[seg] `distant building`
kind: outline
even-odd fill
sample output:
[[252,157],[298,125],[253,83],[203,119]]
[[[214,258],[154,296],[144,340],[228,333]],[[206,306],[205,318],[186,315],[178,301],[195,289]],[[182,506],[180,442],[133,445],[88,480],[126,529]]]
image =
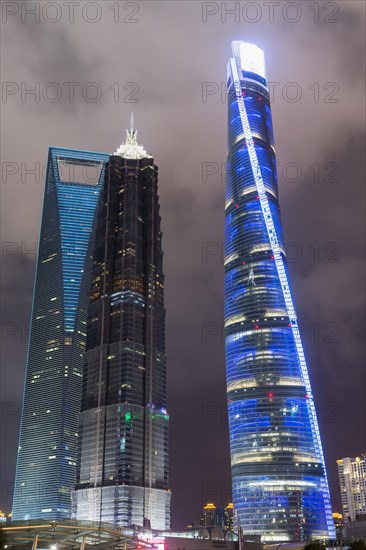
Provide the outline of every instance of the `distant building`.
[[193,529],[199,527],[218,527],[225,531],[227,530],[231,530],[233,526],[233,504],[229,503],[226,508],[217,508],[214,503],[208,503],[204,506],[202,516],[200,521],[195,521],[190,525],[187,526],[188,529]]
[[216,525],[216,513],[217,509],[215,505],[213,503],[209,503],[204,506],[203,511],[202,519],[201,521],[201,525],[205,527],[210,526],[212,526]]
[[346,521],[355,521],[360,514],[366,514],[366,454],[363,454],[359,457],[347,457],[337,461],[344,519]]
[[216,511],[216,525],[225,530],[231,530],[233,527],[233,504],[231,503],[230,502],[226,508],[218,508]]
[[344,524],[343,515],[340,513],[334,512],[336,513],[332,513],[336,534],[336,539],[340,541],[343,537],[343,528]]
[[233,522],[234,508],[233,503],[229,503],[225,509],[225,519],[227,528],[232,529],[233,527]]

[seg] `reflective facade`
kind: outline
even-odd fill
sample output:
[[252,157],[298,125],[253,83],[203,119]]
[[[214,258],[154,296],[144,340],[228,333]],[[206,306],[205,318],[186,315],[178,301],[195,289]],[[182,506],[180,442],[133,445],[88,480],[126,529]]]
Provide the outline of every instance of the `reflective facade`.
[[127,132],[127,141],[116,154],[111,156],[106,167],[106,177],[97,219],[87,329],[87,344],[85,356],[82,401],[80,418],[76,489],[74,494],[75,514],[78,519],[109,522],[125,525],[150,526],[154,529],[168,529],[170,524],[170,492],[168,488],[168,427],[169,419],[166,408],[166,375],[163,255],[161,245],[160,216],[157,190],[158,170],[152,158],[136,143],[136,131]]
[[266,81],[263,51],[250,43],[233,42],[233,56],[228,65],[228,144],[225,243],[225,325],[227,385],[234,508],[244,533],[261,534],[264,541],[303,541],[334,536],[328,485],[314,404],[289,284],[281,224],[270,101]]
[[[104,163],[110,157],[105,154],[50,148],[49,152],[35,284],[24,394],[13,506],[13,520],[69,518],[71,514],[71,501],[70,494],[75,482],[77,439],[77,417],[80,407],[82,371],[86,337],[86,317],[90,280],[88,276],[89,271],[91,238],[96,209],[104,176]],[[79,170],[91,170],[89,179],[80,184],[74,174]]]

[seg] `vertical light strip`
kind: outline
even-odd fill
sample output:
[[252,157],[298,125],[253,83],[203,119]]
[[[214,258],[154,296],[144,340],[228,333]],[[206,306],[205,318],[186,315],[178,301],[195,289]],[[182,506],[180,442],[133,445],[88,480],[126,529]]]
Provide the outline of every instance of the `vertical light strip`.
[[[323,484],[323,493],[326,498],[330,500],[327,477],[319,430],[307,367],[303,349],[295,310],[289,286],[289,282],[287,276],[269,204],[258,160],[242,93],[241,85],[235,60],[231,57],[230,61],[231,73],[233,80],[239,111],[253,174],[268,235],[271,245],[275,262],[290,323],[298,356],[300,366],[308,397],[308,406],[315,436],[315,449],[319,459],[324,467],[324,475],[326,482],[325,487]],[[328,527],[332,533],[333,529],[329,522],[329,518],[327,517]]]

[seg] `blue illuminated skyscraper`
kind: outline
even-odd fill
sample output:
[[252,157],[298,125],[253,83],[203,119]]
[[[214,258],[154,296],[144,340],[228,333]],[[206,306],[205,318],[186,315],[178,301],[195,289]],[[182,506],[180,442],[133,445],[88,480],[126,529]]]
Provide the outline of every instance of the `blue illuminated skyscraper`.
[[78,414],[80,407],[83,358],[86,336],[86,318],[90,279],[89,274],[90,254],[95,214],[104,178],[104,165],[109,158],[108,154],[50,148],[49,152],[35,284],[24,394],[13,506],[13,520],[69,518],[71,514],[71,492],[75,482],[78,421]]
[[227,386],[234,509],[244,533],[261,534],[264,541],[297,541],[333,537],[334,533],[327,477],[313,398],[290,288],[280,216],[272,122],[263,51],[255,45],[237,41],[232,44],[233,55],[228,64],[228,143],[225,245],[225,318]]

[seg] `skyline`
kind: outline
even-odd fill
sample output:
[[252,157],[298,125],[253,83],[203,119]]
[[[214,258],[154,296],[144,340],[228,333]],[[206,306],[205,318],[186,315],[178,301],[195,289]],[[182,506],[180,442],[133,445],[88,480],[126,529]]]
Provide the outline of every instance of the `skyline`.
[[[221,212],[224,187],[220,173],[202,178],[203,163],[212,163],[215,170],[224,160],[225,106],[216,95],[208,96],[206,103],[202,102],[202,82],[224,82],[224,66],[229,50],[230,38],[240,33],[228,23],[217,56],[207,49],[193,66],[193,73],[210,63],[210,70],[198,71],[196,85],[188,89],[180,79],[176,88],[188,93],[188,105],[195,115],[185,122],[182,116],[171,126],[170,121],[175,103],[168,102],[168,112],[160,107],[158,78],[139,76],[139,90],[153,92],[151,100],[141,95],[138,106],[133,106],[144,141],[153,152],[160,167],[160,183],[167,277],[168,345],[172,432],[183,436],[173,436],[172,482],[173,486],[173,511],[180,524],[189,519],[189,502],[200,508],[203,498],[203,483],[219,483],[220,488],[205,487],[216,502],[222,491],[228,491],[229,454],[216,451],[225,445],[225,425],[221,410],[226,394],[216,389],[223,381],[223,347],[221,333],[222,290],[220,284],[222,269],[220,249],[223,217]],[[357,215],[360,196],[354,187],[349,194],[346,187],[363,180],[349,176],[360,157],[354,149],[363,142],[348,141],[347,128],[360,129],[355,119],[346,120],[338,114],[347,100],[347,85],[341,81],[340,110],[334,111],[334,104],[311,104],[307,116],[318,130],[316,118],[324,115],[321,132],[305,123],[301,127],[301,140],[286,147],[289,136],[285,122],[300,120],[303,104],[275,100],[273,107],[280,166],[300,161],[306,176],[293,185],[281,175],[279,183],[287,242],[299,243],[303,256],[289,266],[310,365],[315,395],[320,407],[320,421],[328,469],[339,456],[357,455],[364,449],[356,435],[364,432],[356,410],[362,396],[357,371],[352,378],[351,366],[362,365],[361,344],[362,321],[357,283],[361,278],[356,216],[349,217],[350,204]],[[6,146],[6,160],[30,161],[44,163],[44,144],[54,143],[98,150],[113,150],[131,109],[131,105],[116,105],[107,101],[99,110],[113,121],[95,135],[90,128],[102,128],[97,113],[92,125],[84,116],[90,112],[86,103],[72,105],[80,119],[65,117],[68,105],[36,105],[37,120],[42,131],[37,142],[28,139],[30,147],[11,148],[14,142],[12,135]],[[8,178],[5,193],[11,192],[16,224],[8,218],[10,235],[6,242],[26,243],[31,250],[38,230],[37,211],[29,213],[29,204],[40,204],[41,181],[35,184],[28,177],[28,185],[14,182],[15,176]],[[13,278],[6,280],[10,310],[5,310],[5,322],[26,322],[29,318],[29,292],[34,265],[31,255],[24,264],[15,253],[7,258],[4,268],[13,268]],[[10,377],[9,402],[19,403],[25,345],[20,336],[8,336],[5,348],[7,363],[19,367]],[[339,182],[334,184],[331,193],[314,182],[308,167],[319,161],[323,177],[324,163],[336,161],[339,165]],[[278,61],[284,42],[280,40],[276,53],[268,63],[271,79],[289,83],[299,68],[292,57],[286,72]],[[14,459],[14,434],[20,416],[7,410],[6,434],[13,448],[9,455]],[[303,90],[316,81],[327,82],[337,78],[336,64],[331,64],[322,80],[311,72]],[[337,263],[324,262],[325,244],[338,243]],[[195,453],[201,436],[204,440],[195,471],[187,467],[192,447]],[[336,323],[338,343],[324,342],[332,331],[323,327],[328,323]],[[43,133],[46,114],[58,119],[59,127]],[[188,393],[185,378],[195,381],[189,408],[182,414]],[[317,44],[310,48],[310,52],[317,52],[322,62],[333,60]],[[27,122],[34,105],[26,103],[19,106]],[[332,142],[335,126],[328,116],[342,124],[342,131]],[[300,216],[306,199],[311,222],[307,223]],[[306,153],[295,154],[296,144],[306,143]],[[187,159],[184,170],[170,159]],[[255,40],[266,52],[266,40],[259,40],[257,27]],[[6,466],[6,482],[11,483],[11,463]],[[327,374],[334,373],[333,386],[327,385]],[[198,156],[192,133],[196,134],[200,147]],[[352,402],[343,398],[343,392],[352,392]],[[249,28],[245,39],[252,40],[254,31]],[[189,68],[183,61],[182,72],[187,77]],[[340,219],[347,219],[347,225],[338,229]],[[85,123],[86,129],[82,132],[76,120]],[[190,292],[185,288],[184,280],[190,281]],[[156,112],[148,113],[153,100]],[[168,92],[175,92],[167,79]],[[155,129],[159,124],[163,130],[156,135]],[[161,68],[157,67],[157,77],[162,78]],[[161,44],[155,54],[164,52]],[[353,48],[353,37],[346,47]],[[104,83],[113,83],[113,79],[105,78]],[[204,242],[206,257],[201,257]],[[72,130],[71,140],[64,137]],[[37,42],[30,42],[37,52]],[[326,214],[318,220],[318,212]],[[289,251],[297,253],[294,245]],[[17,292],[11,289],[16,282]]]

